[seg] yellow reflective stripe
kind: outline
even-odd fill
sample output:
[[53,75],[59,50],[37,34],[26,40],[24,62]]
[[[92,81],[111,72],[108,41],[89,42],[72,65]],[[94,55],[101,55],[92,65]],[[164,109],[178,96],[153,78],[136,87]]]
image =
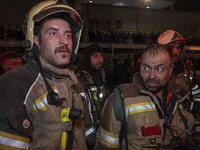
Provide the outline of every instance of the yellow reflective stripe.
[[107,147],[114,148],[119,148],[119,136],[118,134],[114,134],[105,130],[104,129],[100,127],[98,132],[97,137],[99,142]]
[[131,114],[139,113],[143,112],[154,111],[155,109],[155,104],[152,102],[142,102],[144,103],[140,103],[129,105],[125,107],[126,115],[127,116]]
[[5,131],[0,131],[0,149],[17,150],[23,150],[28,149],[30,141],[30,139],[23,137],[8,133],[4,132]]
[[44,110],[46,109],[48,105],[47,99],[46,95],[47,97],[47,92],[44,96],[43,94],[43,97],[39,98],[34,104],[33,106],[35,111],[39,111]]
[[[46,109],[49,104],[48,105],[47,96],[48,92],[45,93],[36,100],[33,105],[34,111],[41,111]],[[54,91],[54,92],[58,93],[59,96],[59,94],[57,89],[54,88],[56,87],[53,87]]]
[[96,128],[92,127],[85,132],[85,137],[86,137],[95,131],[95,129]]

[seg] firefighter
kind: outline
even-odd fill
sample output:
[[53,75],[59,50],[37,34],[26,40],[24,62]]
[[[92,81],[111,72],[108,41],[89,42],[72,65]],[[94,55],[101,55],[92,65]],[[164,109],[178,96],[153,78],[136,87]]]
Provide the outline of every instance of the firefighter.
[[104,52],[100,45],[96,43],[93,43],[84,49],[83,55],[84,63],[77,69],[78,84],[77,88],[81,95],[84,103],[84,111],[83,115],[84,115],[83,121],[85,125],[86,131],[85,130],[85,135],[88,147],[88,149],[94,149],[94,147],[96,139],[96,133],[100,123],[101,117],[100,117],[102,109],[104,102],[107,97],[109,93],[109,91],[107,87],[106,88],[105,72],[103,68],[103,56]]
[[77,83],[77,79],[74,73],[68,69],[68,66],[77,52],[83,24],[83,20],[77,12],[64,1],[48,0],[39,3],[32,8],[27,15],[25,28],[26,40],[30,42],[30,47],[25,50],[27,50],[26,57],[26,64],[10,71],[4,74],[0,77],[0,94],[1,98],[0,109],[0,149],[3,150],[13,149],[11,150],[19,149],[23,150],[27,149],[34,150],[71,150],[86,150],[87,148],[84,135],[84,127],[81,119],[83,106],[80,95],[73,89],[73,85]]
[[181,103],[186,100],[189,94],[189,92],[174,82],[168,82],[173,68],[172,51],[167,46],[156,44],[146,48],[141,56],[141,63],[140,72],[136,73],[133,78],[133,83],[117,87],[112,95],[107,99],[102,112],[102,118],[98,133],[97,134],[97,139],[96,150],[116,150],[118,149],[127,150],[155,149],[180,148],[187,145],[182,141],[186,140],[190,141],[190,132],[192,129],[194,123],[194,119],[192,114],[184,110]]
[[167,31],[160,35],[158,39],[157,40],[158,43],[161,44],[169,46],[172,50],[173,54],[173,59],[174,67],[172,75],[170,79],[171,80],[181,85],[190,91],[191,102],[190,103],[189,110],[187,111],[190,111],[194,113],[196,119],[199,119],[200,101],[200,84],[197,76],[193,70],[186,64],[183,61],[185,57],[186,49],[185,47],[186,43],[185,39],[177,32],[173,30],[167,30]]

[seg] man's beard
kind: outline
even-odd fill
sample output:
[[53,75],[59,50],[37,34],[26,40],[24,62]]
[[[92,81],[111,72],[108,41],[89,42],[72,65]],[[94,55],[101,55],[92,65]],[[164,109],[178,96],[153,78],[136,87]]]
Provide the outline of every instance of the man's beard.
[[[104,65],[100,62],[96,64],[96,65],[93,69],[97,71],[101,71],[101,70],[103,66]],[[97,67],[100,65],[101,65],[101,67]]]
[[[151,79],[147,78],[144,82],[145,88],[149,91],[153,93],[156,93],[162,90],[164,87],[160,85],[160,83],[158,79]],[[148,83],[154,83],[157,85],[152,87],[148,85]]]
[[173,63],[176,63],[179,59],[179,55],[178,54],[174,54],[173,57]]

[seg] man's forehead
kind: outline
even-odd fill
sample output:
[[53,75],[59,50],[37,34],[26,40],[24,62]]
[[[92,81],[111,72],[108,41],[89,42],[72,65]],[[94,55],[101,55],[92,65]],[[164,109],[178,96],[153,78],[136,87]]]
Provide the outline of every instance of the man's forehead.
[[96,52],[92,54],[92,56],[97,55],[103,55],[103,53],[97,52]]
[[155,65],[165,64],[165,61],[169,61],[169,55],[167,53],[160,51],[159,52],[155,54],[149,53],[148,52],[143,55],[141,59],[141,62],[142,64]]

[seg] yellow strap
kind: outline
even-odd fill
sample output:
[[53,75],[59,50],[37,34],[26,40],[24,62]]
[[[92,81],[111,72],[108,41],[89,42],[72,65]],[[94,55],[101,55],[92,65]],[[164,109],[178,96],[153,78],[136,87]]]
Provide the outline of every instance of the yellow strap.
[[61,148],[61,150],[66,150],[67,136],[67,132],[64,131],[62,134]]
[[61,108],[61,113],[60,117],[62,121],[62,122],[66,122],[70,121],[69,114],[71,108]]

